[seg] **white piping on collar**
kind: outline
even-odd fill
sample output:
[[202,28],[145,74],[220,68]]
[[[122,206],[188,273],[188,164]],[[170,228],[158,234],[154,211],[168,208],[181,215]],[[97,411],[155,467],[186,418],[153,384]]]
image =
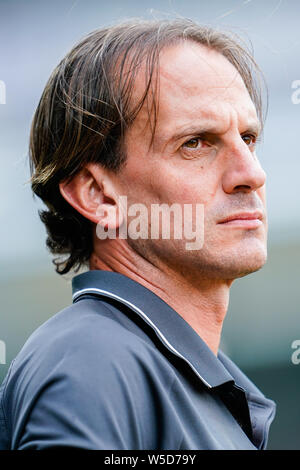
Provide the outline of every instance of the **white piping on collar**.
[[73,296],[73,300],[76,300],[80,295],[88,293],[100,293],[114,299],[118,300],[124,304],[128,306],[141,316],[154,330],[169,350],[189,364],[189,365],[196,374],[204,383],[207,387],[212,388],[212,386],[202,377],[191,363],[180,353],[173,347],[162,333],[146,314],[136,306],[127,300],[122,298],[117,295],[107,291],[97,288],[85,288],[87,289],[82,289],[76,292]]

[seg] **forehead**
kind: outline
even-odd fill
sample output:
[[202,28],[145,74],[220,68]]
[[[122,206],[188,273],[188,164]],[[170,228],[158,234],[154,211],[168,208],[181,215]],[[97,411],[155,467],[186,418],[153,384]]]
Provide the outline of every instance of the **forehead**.
[[[219,53],[191,41],[187,41],[164,49],[159,56],[158,85],[155,99],[158,105],[156,129],[155,135],[160,136],[166,133],[174,132],[192,124],[204,124],[216,132],[224,133],[233,120],[241,126],[247,126],[249,122],[257,122],[256,110],[243,81],[236,69],[226,58]],[[152,132],[149,123],[149,100],[142,108],[133,125],[133,130],[146,134]],[[145,80],[143,69],[137,76],[134,96],[138,96],[143,94]]]

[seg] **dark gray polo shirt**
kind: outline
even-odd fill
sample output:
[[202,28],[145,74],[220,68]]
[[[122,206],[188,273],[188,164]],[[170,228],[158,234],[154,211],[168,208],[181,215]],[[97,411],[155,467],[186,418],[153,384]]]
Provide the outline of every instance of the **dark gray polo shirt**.
[[87,449],[157,449],[161,450],[200,449],[263,449],[266,445],[269,427],[275,413],[275,403],[266,398],[226,355],[220,351],[217,358],[198,335],[181,316],[159,297],[140,284],[121,274],[107,271],[90,271],[73,277],[73,304],[52,317],[32,334],[11,364],[0,390],[0,449],[44,449],[56,447],[71,447]]

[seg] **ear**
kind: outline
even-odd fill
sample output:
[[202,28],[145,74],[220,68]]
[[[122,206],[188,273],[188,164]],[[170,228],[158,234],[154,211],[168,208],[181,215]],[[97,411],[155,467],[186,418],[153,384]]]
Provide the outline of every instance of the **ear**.
[[120,206],[118,195],[115,189],[113,175],[105,169],[99,164],[89,163],[76,174],[69,182],[64,181],[59,184],[60,191],[65,200],[82,215],[93,222],[109,229],[116,229],[123,223],[123,213]]

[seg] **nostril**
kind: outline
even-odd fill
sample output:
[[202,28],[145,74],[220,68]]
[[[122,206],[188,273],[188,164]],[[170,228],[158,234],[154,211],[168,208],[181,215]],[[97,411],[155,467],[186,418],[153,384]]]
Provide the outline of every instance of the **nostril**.
[[234,191],[238,192],[239,191],[247,191],[247,192],[252,190],[251,186],[247,185],[238,185],[234,187]]

